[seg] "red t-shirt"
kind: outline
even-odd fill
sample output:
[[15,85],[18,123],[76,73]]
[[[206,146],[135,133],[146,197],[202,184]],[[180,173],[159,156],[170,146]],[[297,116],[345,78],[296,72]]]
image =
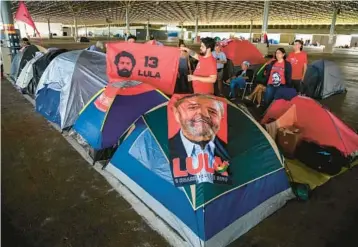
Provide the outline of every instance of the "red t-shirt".
[[293,52],[290,53],[287,59],[291,64],[292,66],[292,80],[299,80],[303,79],[303,76],[304,64],[307,64],[307,55],[306,53],[301,51],[302,52],[297,53]]
[[268,84],[276,87],[281,85],[285,85],[286,84],[285,77],[285,63],[284,61],[280,63],[278,62],[276,62],[273,64],[269,79]]
[[[193,75],[199,76],[208,77],[212,75],[216,75],[217,74],[216,61],[214,57],[213,56],[207,57],[199,56],[199,61]],[[192,85],[193,85],[194,94],[195,93],[199,93],[214,94],[214,83],[207,83],[194,80]]]

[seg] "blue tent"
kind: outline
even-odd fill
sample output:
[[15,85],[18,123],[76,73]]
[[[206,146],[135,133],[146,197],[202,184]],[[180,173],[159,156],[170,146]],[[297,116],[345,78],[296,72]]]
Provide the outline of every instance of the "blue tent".
[[227,245],[243,234],[284,205],[286,201],[294,197],[283,165],[283,159],[274,142],[256,121],[243,111],[232,105],[228,105],[228,122],[229,138],[228,149],[232,158],[230,165],[233,176],[233,185],[224,185],[205,183],[175,187],[169,162],[168,138],[167,106],[164,105],[146,114],[137,120],[132,129],[128,133],[105,169],[124,184],[139,198],[171,227],[188,243],[184,246],[200,247],[205,246],[219,247]]
[[72,126],[77,118],[79,113],[86,103],[102,88],[107,85],[106,64],[106,59],[105,54],[86,50],[77,50],[66,52],[59,55],[50,63],[42,75],[36,91],[36,111],[41,114],[50,121],[58,124],[62,130]]
[[[169,101],[167,97],[159,91],[146,84],[142,84],[139,82],[129,81],[127,82],[115,83],[115,86],[120,85],[120,87],[114,87],[113,84],[105,89],[103,89],[94,96],[81,112],[73,128],[94,150],[100,150],[112,147],[117,144],[119,139],[138,118],[151,109],[163,103]],[[95,103],[105,99],[110,99],[110,104],[107,109],[99,109]],[[109,90],[112,90],[112,97],[105,96],[107,95]]]

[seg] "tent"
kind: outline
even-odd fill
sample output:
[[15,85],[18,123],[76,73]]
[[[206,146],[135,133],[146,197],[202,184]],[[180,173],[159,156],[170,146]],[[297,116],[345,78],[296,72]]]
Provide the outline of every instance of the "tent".
[[264,83],[266,80],[265,74],[265,70],[266,66],[272,62],[273,60],[274,62],[274,58],[267,60],[266,63],[263,64],[259,69],[256,74],[256,76],[255,80],[258,82]]
[[12,79],[16,82],[17,79],[22,69],[24,68],[28,61],[30,61],[35,55],[35,53],[40,51],[37,45],[31,45],[26,47],[23,50],[18,52],[13,59],[11,64],[10,77]]
[[243,234],[280,208],[290,199],[294,197],[283,165],[283,159],[273,141],[259,124],[241,110],[228,103],[228,133],[230,140],[227,149],[231,157],[230,165],[233,178],[233,185],[224,185],[205,183],[175,187],[169,162],[167,110],[166,104],[147,113],[135,122],[132,129],[128,133],[105,169],[124,184],[153,211],[158,215],[188,243],[184,246],[202,247],[207,246],[218,247],[227,245]]
[[44,55],[44,54],[40,52],[36,52],[34,57],[28,62],[22,70],[19,76],[16,81],[16,85],[21,89],[23,90],[27,88],[30,82],[33,78],[33,64]]
[[308,66],[307,71],[305,75],[303,93],[308,96],[317,99],[323,99],[335,94],[344,93],[346,90],[341,72],[337,65],[334,62],[326,60],[318,60],[309,65]]
[[316,101],[310,98],[301,96],[296,96],[291,101],[277,100],[272,103],[265,114],[264,118],[262,120],[262,125],[277,119],[284,114],[294,105],[296,109],[295,112],[296,116],[293,118],[297,119],[294,125],[301,129],[302,139],[308,141],[313,142],[322,146],[327,146],[334,147],[346,156],[353,156],[358,154],[358,135],[331,112],[323,107]]
[[33,68],[33,79],[31,80],[31,84],[30,93],[33,94],[34,94],[41,77],[43,73],[52,60],[59,55],[63,53],[69,51],[65,49],[52,49],[45,53],[44,56],[39,59],[34,63]]
[[133,81],[111,84],[105,89],[100,90],[89,102],[82,110],[73,128],[73,130],[83,138],[90,147],[97,151],[103,150],[115,146],[122,135],[126,132],[133,122],[146,112],[151,109],[165,102],[169,99],[159,91],[154,89],[152,86]]
[[230,39],[229,40],[225,40],[221,42],[220,43],[222,47],[222,49],[228,59],[229,59],[233,62],[234,66],[240,66],[243,61],[249,61],[251,65],[256,65],[265,63],[265,61],[264,57],[258,49],[250,42],[246,40]]
[[91,98],[101,89],[107,85],[106,64],[106,59],[105,54],[101,53],[84,50],[76,50],[61,54],[55,58],[45,70],[40,80],[36,93],[36,110],[44,116],[50,121],[59,125],[62,130],[72,126],[77,118],[80,111]]

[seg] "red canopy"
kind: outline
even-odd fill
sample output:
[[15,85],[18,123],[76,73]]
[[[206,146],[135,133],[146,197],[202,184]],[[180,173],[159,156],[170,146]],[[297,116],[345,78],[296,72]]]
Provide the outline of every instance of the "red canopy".
[[276,120],[284,114],[294,105],[296,106],[296,119],[295,126],[301,129],[303,139],[309,141],[314,142],[320,145],[334,147],[347,156],[352,154],[358,151],[358,135],[338,118],[329,111],[321,106],[318,102],[308,97],[296,96],[291,101],[277,100],[271,104],[262,121],[263,124],[268,123],[272,119]]
[[222,45],[222,50],[225,54],[227,58],[231,60],[235,66],[240,66],[243,61],[247,61],[251,64],[261,64],[265,63],[265,61],[264,57],[258,49],[250,42],[246,40],[230,39],[232,40],[227,40],[220,43],[221,47]]

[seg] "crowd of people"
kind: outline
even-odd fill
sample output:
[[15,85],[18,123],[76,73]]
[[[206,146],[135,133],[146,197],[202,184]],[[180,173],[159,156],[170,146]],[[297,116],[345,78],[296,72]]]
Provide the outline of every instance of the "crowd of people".
[[[224,97],[223,86],[223,70],[227,60],[225,53],[221,51],[221,47],[211,38],[202,38],[200,46],[200,53],[198,54],[186,47],[182,40],[179,45],[181,53],[177,85],[176,91],[180,93],[195,93],[212,94],[216,91],[218,96]],[[291,98],[301,92],[303,80],[307,69],[307,54],[302,51],[303,45],[302,40],[295,40],[292,52],[288,54],[283,48],[278,48],[275,53],[273,58],[266,62],[264,70],[264,79],[260,81],[255,81],[256,86],[252,93],[245,97],[247,100],[254,101],[259,108],[262,103],[261,99],[264,99],[264,103],[267,107],[274,99],[285,98]],[[244,61],[241,65],[241,70],[236,73],[237,74],[224,82],[230,86],[229,98],[234,101],[238,95],[236,88],[243,89],[247,82],[251,82],[254,75],[254,71],[250,69],[250,61]],[[199,62],[192,74],[192,68],[189,57],[190,56]],[[192,91],[189,89],[192,85]],[[214,91],[215,87],[219,89]]]
[[[254,71],[250,69],[251,65],[249,61],[243,61],[241,65],[241,69],[233,76],[224,80],[224,67],[228,60],[225,55],[221,50],[221,46],[213,38],[207,37],[201,39],[199,54],[187,47],[182,39],[178,45],[181,52],[180,55],[179,68],[175,90],[176,93],[189,93],[216,94],[221,97],[225,97],[223,88],[226,83],[230,88],[228,98],[232,100],[236,99],[238,95],[237,88],[244,89],[247,82],[251,82],[254,75]],[[267,107],[274,99],[285,98],[291,98],[301,92],[303,80],[307,69],[307,55],[303,50],[303,44],[302,40],[295,40],[293,47],[293,51],[287,55],[285,49],[281,48],[277,49],[272,59],[266,62],[264,70],[264,75],[263,79],[254,81],[256,86],[250,95],[246,96],[245,99],[254,102],[258,108],[264,103]],[[98,41],[95,45],[90,46],[88,50],[105,52],[105,47],[102,41]],[[138,39],[133,35],[129,35],[125,42],[135,43]],[[30,43],[28,39],[24,38],[21,44],[22,48],[28,46]],[[152,35],[151,42],[158,42]]]

